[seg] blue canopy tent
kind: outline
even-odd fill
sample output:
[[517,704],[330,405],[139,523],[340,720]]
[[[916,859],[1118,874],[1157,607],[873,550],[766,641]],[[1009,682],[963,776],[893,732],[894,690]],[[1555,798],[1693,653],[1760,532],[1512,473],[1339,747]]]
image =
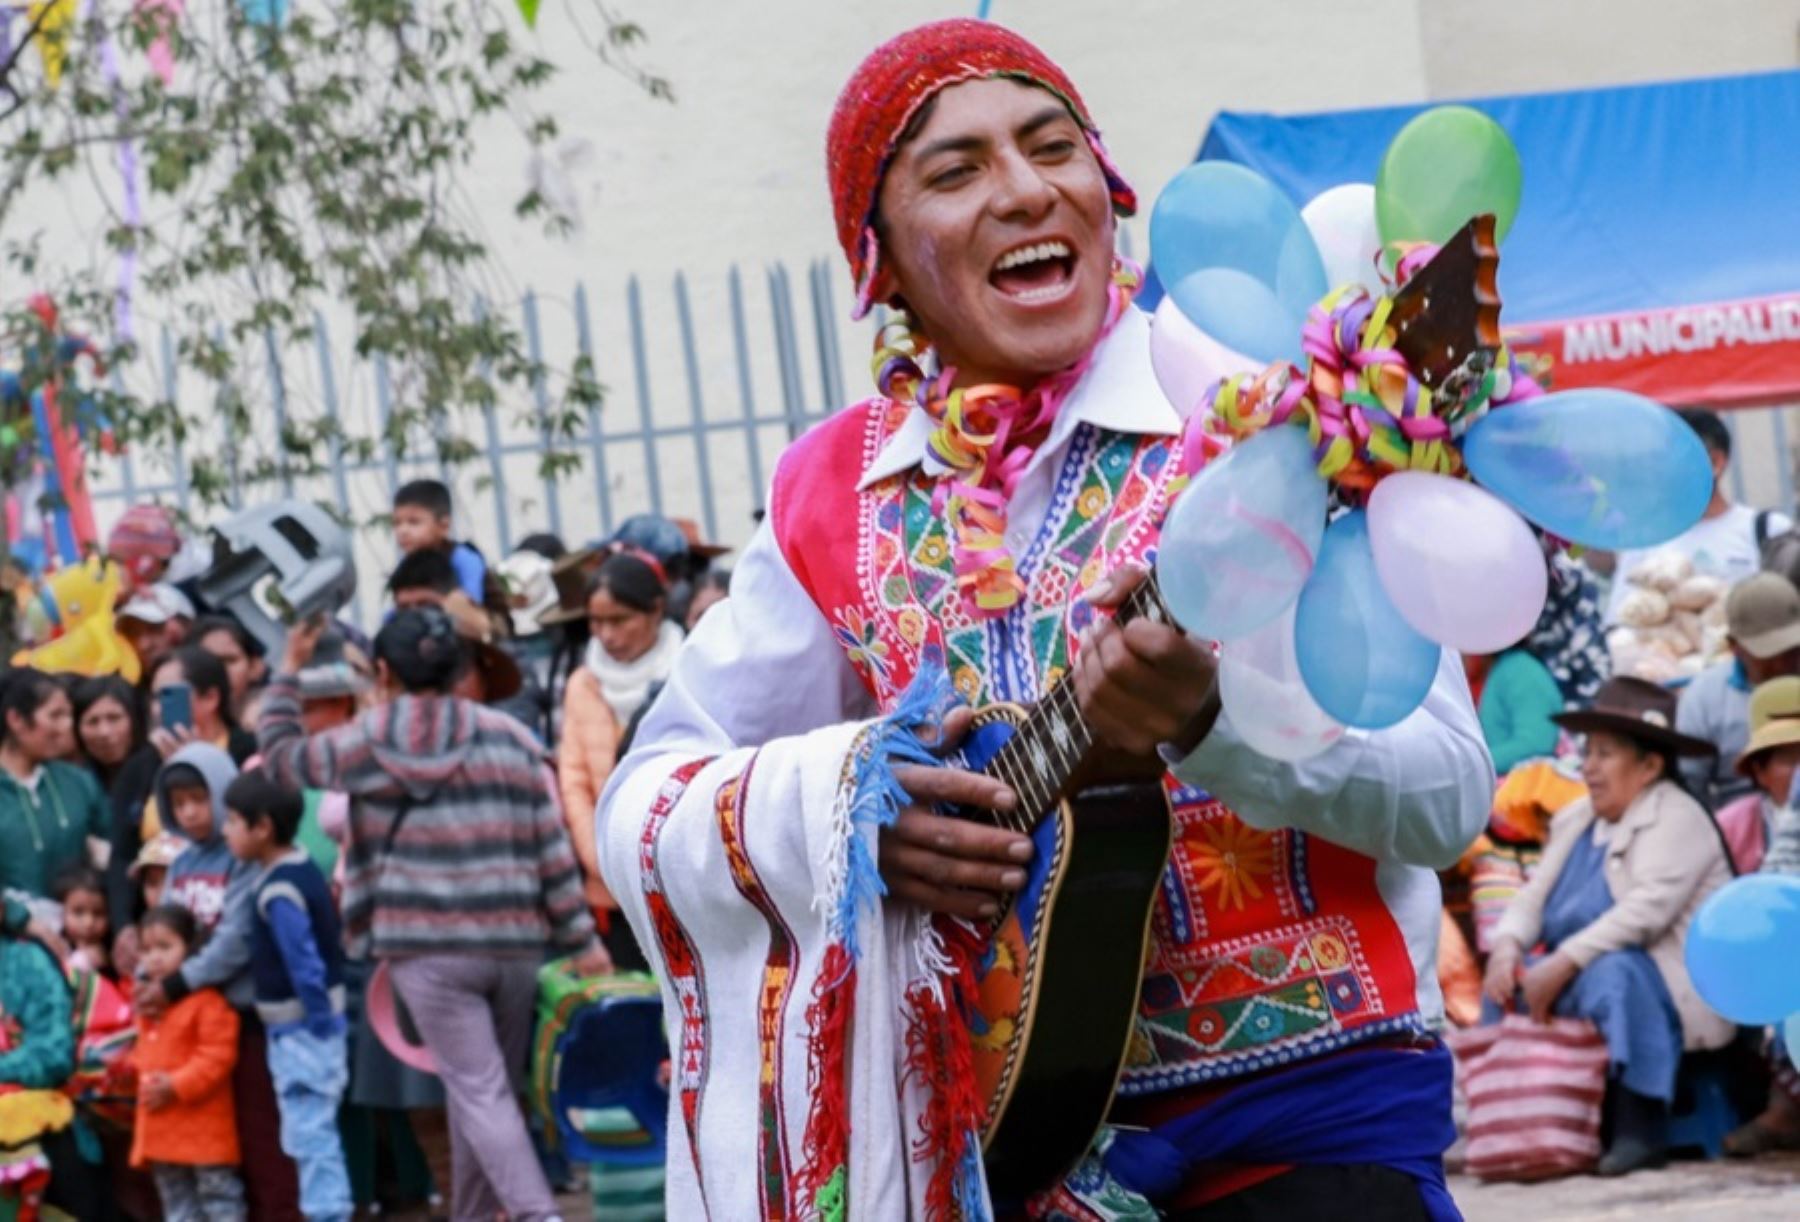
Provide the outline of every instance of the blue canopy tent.
[[[1800,401],[1800,103],[1800,70],[1470,101],[1505,127],[1520,150],[1525,196],[1500,260],[1503,315],[1517,346],[1550,355],[1556,385],[1620,385],[1673,403],[1727,406]],[[1342,182],[1374,182],[1384,149],[1403,125],[1426,107],[1405,106],[1296,116],[1221,112],[1208,129],[1197,158],[1234,161],[1254,169],[1286,191],[1297,205]]]

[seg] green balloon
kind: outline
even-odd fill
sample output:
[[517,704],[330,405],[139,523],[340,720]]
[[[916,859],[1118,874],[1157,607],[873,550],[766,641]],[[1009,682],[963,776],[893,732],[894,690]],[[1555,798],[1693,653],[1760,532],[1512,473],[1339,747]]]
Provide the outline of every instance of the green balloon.
[[1377,225],[1383,244],[1405,241],[1444,242],[1476,215],[1490,212],[1496,217],[1495,240],[1504,240],[1516,215],[1521,197],[1522,169],[1517,151],[1503,127],[1482,112],[1463,106],[1444,106],[1425,111],[1406,124],[1390,144],[1383,157],[1376,182]]

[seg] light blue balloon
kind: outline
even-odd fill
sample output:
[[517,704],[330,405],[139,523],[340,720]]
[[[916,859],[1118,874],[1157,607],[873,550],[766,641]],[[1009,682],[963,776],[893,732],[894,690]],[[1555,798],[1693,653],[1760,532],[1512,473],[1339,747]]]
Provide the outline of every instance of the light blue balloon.
[[1192,165],[1175,177],[1160,195],[1153,209],[1150,235],[1152,263],[1163,284],[1189,320],[1223,345],[1259,361],[1301,361],[1300,331],[1307,312],[1329,289],[1322,259],[1309,229],[1285,194],[1256,172],[1230,162],[1206,161]]
[[1696,912],[1685,939],[1685,961],[1695,988],[1708,1006],[1731,1021],[1747,1025],[1778,1024],[1800,1009],[1800,884],[1800,877],[1759,874],[1735,879],[1709,897]]
[[1783,1026],[1782,1033],[1786,1056],[1796,1070],[1800,1070],[1800,1010],[1786,1018]]
[[1317,704],[1335,720],[1351,726],[1378,730],[1397,723],[1418,707],[1432,686],[1440,661],[1440,648],[1406,623],[1385,593],[1375,569],[1365,511],[1355,509],[1327,526],[1315,571],[1300,597],[1296,615],[1296,655],[1301,676]]
[[1699,521],[1712,496],[1714,481],[1708,452],[1695,433],[1676,413],[1645,397],[1612,389],[1582,389],[1553,393],[1491,411],[1469,429],[1463,443],[1464,460],[1475,479],[1541,527],[1575,544],[1609,550],[1655,546],[1675,537]]
[[1267,624],[1293,604],[1312,572],[1326,523],[1327,485],[1316,471],[1307,434],[1299,427],[1275,426],[1256,434],[1204,467],[1171,508],[1159,540],[1156,569],[1163,598],[1177,622],[1193,635],[1222,642],[1240,638]]

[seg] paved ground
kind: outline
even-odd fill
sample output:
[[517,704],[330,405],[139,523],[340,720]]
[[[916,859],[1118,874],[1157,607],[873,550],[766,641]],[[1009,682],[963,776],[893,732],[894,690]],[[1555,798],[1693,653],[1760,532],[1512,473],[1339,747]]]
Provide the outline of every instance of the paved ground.
[[1800,1155],[1769,1156],[1750,1162],[1679,1162],[1662,1171],[1638,1173],[1621,1179],[1577,1177],[1536,1185],[1484,1184],[1466,1177],[1452,1177],[1452,1191],[1468,1222],[1591,1222],[1650,1219],[1745,1222],[1792,1222],[1800,1217]]

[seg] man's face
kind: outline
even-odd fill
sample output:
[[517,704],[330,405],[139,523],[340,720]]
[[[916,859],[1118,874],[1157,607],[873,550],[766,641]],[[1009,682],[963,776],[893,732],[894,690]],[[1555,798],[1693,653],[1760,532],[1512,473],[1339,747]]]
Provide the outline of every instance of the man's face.
[[107,930],[107,915],[104,896],[98,892],[77,888],[69,893],[63,903],[64,934],[69,942],[77,946],[105,945]]
[[877,286],[878,295],[903,297],[945,363],[961,370],[963,383],[994,382],[1024,386],[1075,363],[1092,347],[1104,322],[1113,251],[1114,222],[1107,180],[1078,123],[1059,99],[1037,87],[999,78],[960,83],[937,94],[930,116],[887,167],[879,195],[880,233],[888,283]]
[[449,539],[450,523],[448,517],[441,517],[420,506],[407,505],[394,508],[392,519],[396,542],[401,552],[408,553],[424,548],[440,546]]
[[170,788],[169,801],[176,827],[194,842],[201,843],[211,839],[213,832],[213,810],[209,791],[203,786],[194,785]]
[[241,861],[259,860],[271,829],[266,821],[253,826],[235,809],[227,808],[223,825],[223,837],[232,856]]
[[355,717],[356,706],[354,697],[346,696],[326,697],[306,700],[302,705],[301,718],[303,729],[309,735],[319,734],[347,723]]
[[140,936],[139,959],[143,971],[151,980],[161,980],[177,971],[186,957],[187,948],[175,932],[161,925],[148,925],[143,928]]
[[179,645],[170,623],[152,624],[128,618],[117,621],[117,629],[138,656],[143,670],[153,670]]
[[443,607],[447,597],[445,593],[425,587],[416,587],[397,590],[393,591],[393,599],[396,610],[412,610]]
[[197,643],[220,660],[226,669],[233,708],[241,708],[244,695],[257,676],[260,660],[253,657],[242,648],[233,632],[221,628],[206,633]]
[[1800,674],[1800,649],[1791,650],[1765,658],[1754,657],[1734,642],[1733,650],[1742,665],[1749,683],[1754,687],[1777,677]]

